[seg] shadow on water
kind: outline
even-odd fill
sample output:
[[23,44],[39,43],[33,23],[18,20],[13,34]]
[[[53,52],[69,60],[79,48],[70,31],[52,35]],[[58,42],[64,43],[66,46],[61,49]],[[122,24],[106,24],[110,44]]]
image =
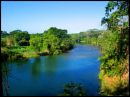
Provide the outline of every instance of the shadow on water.
[[9,68],[8,67],[6,62],[3,62],[1,65],[2,74],[1,78],[2,76],[2,83],[3,95],[5,96],[9,96],[8,90],[9,90],[8,77],[8,76],[10,72]]
[[47,74],[47,75],[52,76],[55,74],[57,68],[57,64],[58,60],[56,56],[44,56],[43,57],[35,58],[33,63],[32,61],[32,74],[34,78],[38,78],[43,71]]
[[17,68],[18,69],[22,69],[20,68],[28,63],[28,61],[26,60],[21,60],[23,61],[19,60],[14,60],[16,61],[12,60],[9,60],[11,61],[6,61],[8,62],[4,61],[1,63],[1,68],[2,76],[1,74],[2,82],[3,96],[10,96],[10,92],[9,94],[10,88],[9,81],[9,77],[12,79],[16,79],[14,74],[13,76],[12,74],[12,70],[11,69],[13,68],[11,68],[14,63]]

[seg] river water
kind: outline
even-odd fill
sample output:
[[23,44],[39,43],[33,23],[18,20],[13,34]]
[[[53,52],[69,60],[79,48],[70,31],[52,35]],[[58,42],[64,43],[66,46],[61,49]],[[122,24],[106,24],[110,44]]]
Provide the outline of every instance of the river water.
[[15,95],[21,96],[25,96],[23,95],[30,96],[54,96],[58,95],[63,92],[64,83],[65,84],[70,82],[79,83],[83,86],[87,94],[91,96],[96,96],[98,95],[99,83],[98,76],[100,64],[98,58],[101,54],[98,48],[94,46],[78,45],[75,48],[66,53],[60,55],[50,56],[42,56],[38,58],[31,58],[27,60],[19,61],[8,62],[7,64],[8,72],[6,76],[6,82],[4,82],[6,86],[7,90],[4,90],[4,93],[8,92],[8,95],[13,96],[17,96]]

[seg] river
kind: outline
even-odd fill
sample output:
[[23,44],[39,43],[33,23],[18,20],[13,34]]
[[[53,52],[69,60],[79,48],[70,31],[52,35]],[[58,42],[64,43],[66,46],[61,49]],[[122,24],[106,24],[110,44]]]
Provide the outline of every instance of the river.
[[[7,64],[8,72],[6,76],[6,82],[5,84],[7,88],[8,95],[13,96],[17,96],[15,95],[21,96],[25,96],[23,95],[30,96],[55,96],[63,92],[63,88],[66,83],[70,82],[81,83],[88,95],[92,96],[96,96],[98,95],[99,83],[98,76],[100,64],[98,58],[101,54],[98,48],[94,46],[78,45],[75,48],[66,53],[60,55],[50,56],[42,56],[38,58],[31,58],[27,60],[8,62]],[[6,95],[6,91],[4,89],[4,95]]]

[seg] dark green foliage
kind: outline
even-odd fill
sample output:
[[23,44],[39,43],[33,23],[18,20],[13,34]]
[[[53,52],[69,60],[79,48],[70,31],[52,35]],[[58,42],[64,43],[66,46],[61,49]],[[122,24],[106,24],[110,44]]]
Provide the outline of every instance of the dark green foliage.
[[23,31],[23,32],[16,33],[16,40],[20,46],[28,46],[29,44],[30,36],[27,31]]
[[61,39],[69,37],[67,34],[67,30],[65,30],[59,29],[55,27],[50,27],[52,28],[49,28],[47,32],[44,33],[47,33],[52,34],[58,37],[58,38],[62,38]]
[[20,30],[13,30],[15,31],[11,31],[10,34],[13,35],[17,34],[18,33],[23,32]]
[[[108,3],[106,7],[106,18],[105,16],[102,20],[102,24],[107,24],[107,28],[114,31],[117,30],[118,30],[119,27],[122,26],[126,25],[128,22],[129,21],[124,21],[125,18],[128,18],[128,11],[129,3],[126,1],[112,1],[108,2]],[[116,11],[114,11],[114,12],[110,14],[111,11],[115,9],[116,7]]]
[[81,85],[76,83],[71,82],[64,85],[64,92],[58,96],[86,96],[86,92],[85,91]]
[[1,31],[1,37],[5,37],[9,35],[6,31]]
[[10,31],[10,35],[15,39],[17,44],[21,46],[29,46],[30,35],[29,35],[27,31],[15,30],[11,32]]

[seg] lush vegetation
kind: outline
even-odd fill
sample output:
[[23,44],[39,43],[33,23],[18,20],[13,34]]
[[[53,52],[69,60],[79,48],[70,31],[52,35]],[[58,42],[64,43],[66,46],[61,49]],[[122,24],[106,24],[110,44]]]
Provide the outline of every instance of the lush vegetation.
[[[128,62],[129,56],[129,31],[128,14],[128,10],[129,6],[128,2],[124,1],[109,1],[106,7],[106,15],[102,20],[102,25],[106,25],[107,26],[107,30],[90,29],[90,30],[82,32],[75,34],[67,34],[67,30],[64,30],[53,27],[49,28],[48,30],[41,34],[30,34],[26,31],[16,30],[9,33],[5,31],[1,31],[1,52],[2,60],[9,59],[21,59],[31,57],[36,57],[40,55],[55,55],[60,54],[69,50],[73,47],[74,43],[81,43],[94,45],[99,46],[101,50],[102,56],[99,58],[101,62],[99,78],[101,81],[100,95],[129,95],[129,83],[128,79],[129,73],[129,60]],[[76,95],[72,93],[73,87],[74,89],[75,87],[72,83],[65,86],[64,93],[61,95],[67,95],[71,96]],[[82,92],[78,94],[75,94],[79,96],[84,95]],[[76,87],[76,88],[80,88],[81,87]]]
[[75,34],[71,34],[71,36],[76,43],[80,43],[87,44],[96,45],[100,44],[98,42],[99,38],[104,31],[105,33],[105,30],[91,29],[89,30]]
[[46,50],[49,54],[53,55],[51,54],[56,55],[54,54],[59,54],[68,50],[72,48],[73,47],[73,43],[70,37],[67,33],[67,30],[63,30],[59,29],[53,27],[53,28],[48,29],[48,31],[45,31],[43,37],[44,42],[43,40],[44,50]]
[[[128,76],[129,72],[128,68],[129,68],[128,62],[129,52],[129,37],[128,33],[129,29],[128,20],[128,9],[129,7],[128,2],[124,1],[109,1],[106,7],[106,18],[105,16],[102,20],[102,24],[106,24],[108,29],[108,30],[112,31],[107,35],[106,36],[107,38],[103,40],[105,40],[107,44],[102,45],[103,49],[102,48],[103,54],[104,55],[100,58],[101,62],[99,78],[101,79],[101,94],[104,95],[129,95],[129,87]],[[110,11],[114,10],[115,9],[114,13]]]
[[60,54],[69,50],[72,48],[73,48],[73,41],[71,39],[70,35],[67,34],[67,30],[65,30],[59,29],[55,27],[52,27],[43,33],[39,34],[40,33],[34,34],[29,34],[27,31],[15,30],[9,33],[8,33],[5,31],[1,31],[1,51],[2,57],[4,60],[11,59],[25,59],[31,57],[38,57],[40,55],[55,55]]
[[99,78],[101,81],[101,85],[100,94],[103,95],[129,95],[129,84],[128,80],[129,68],[129,63],[128,59],[129,55],[129,34],[128,15],[128,2],[124,1],[109,1],[106,7],[106,17],[102,18],[102,22],[101,20],[102,25],[106,25],[107,26],[107,30],[90,29],[90,30],[84,32],[80,32],[80,33],[74,35],[74,34],[71,35],[75,41],[89,45],[94,45],[99,46],[102,54],[103,55],[99,58],[101,63],[100,70]]

